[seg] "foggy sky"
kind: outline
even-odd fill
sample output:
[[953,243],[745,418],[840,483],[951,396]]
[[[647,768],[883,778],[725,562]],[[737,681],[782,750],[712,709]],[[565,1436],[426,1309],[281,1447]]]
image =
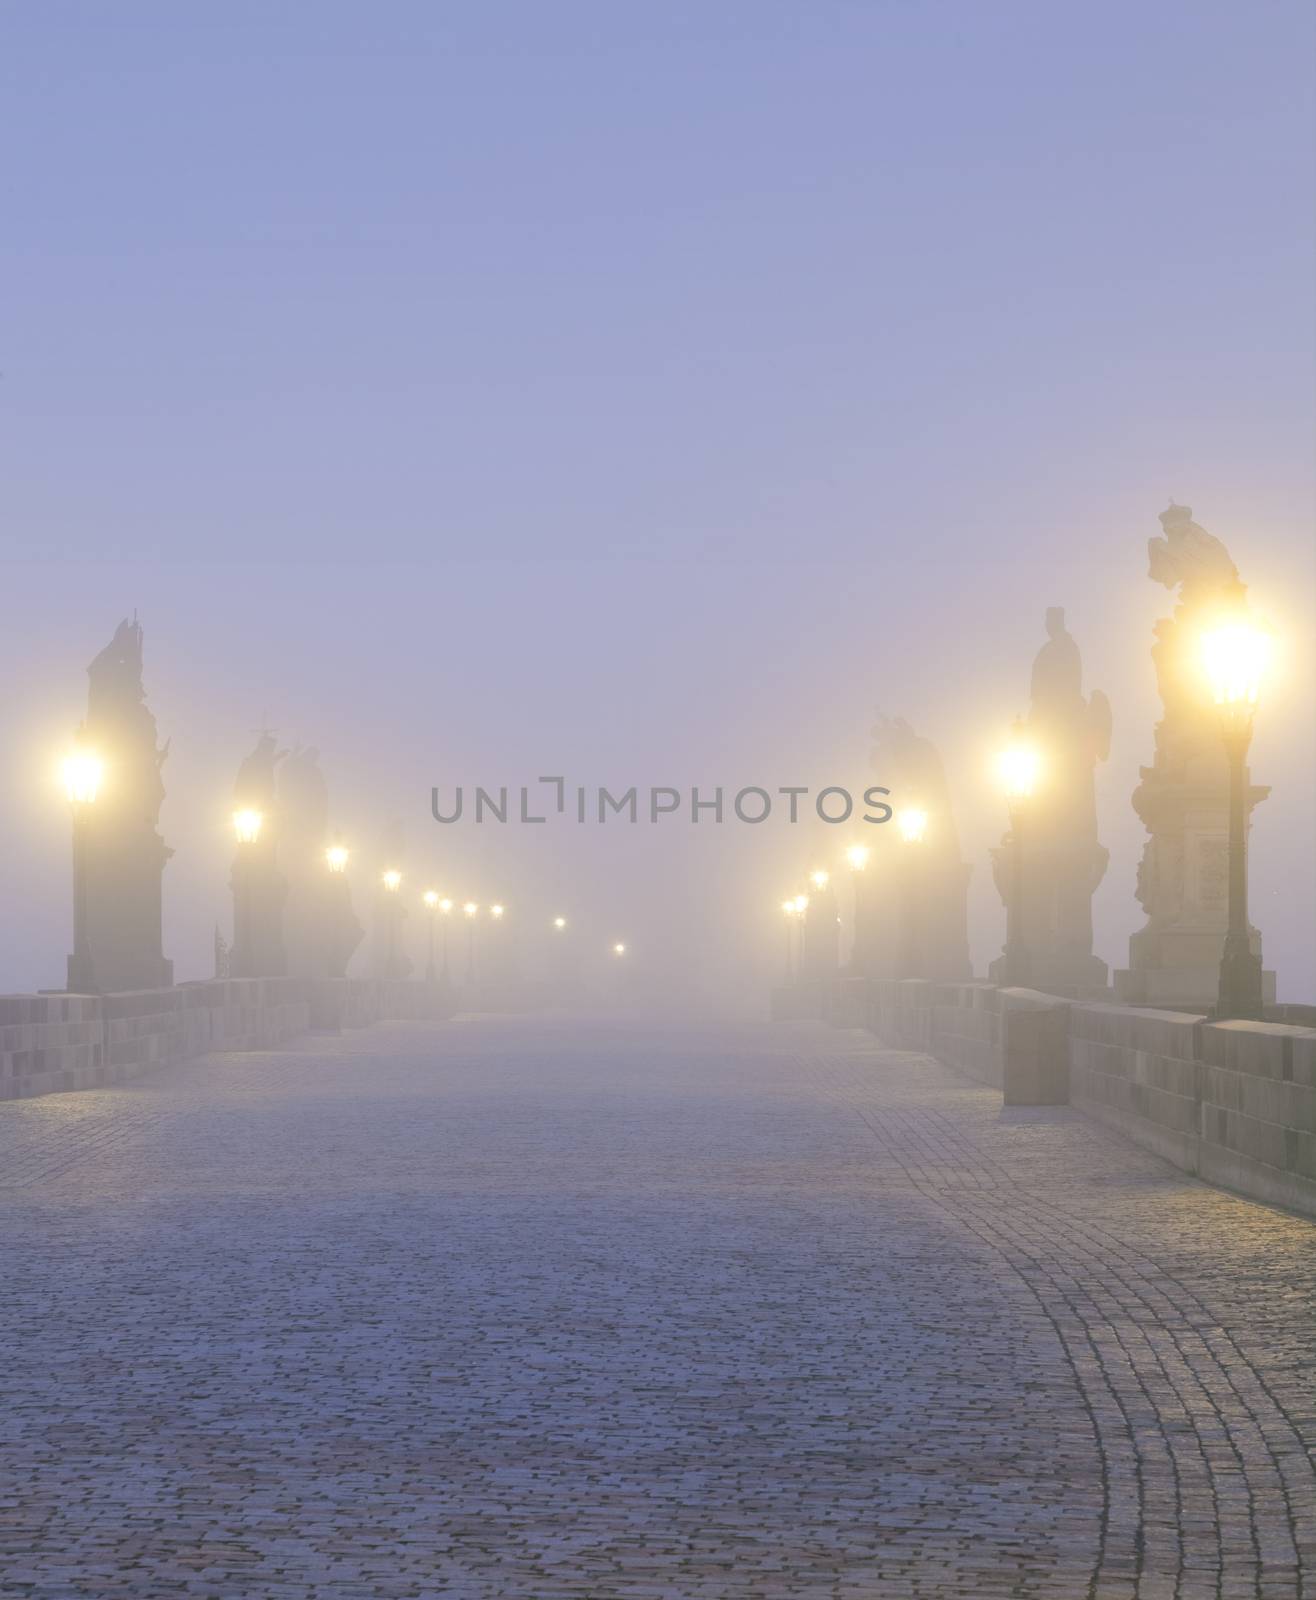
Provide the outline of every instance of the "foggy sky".
[[1113,859],[1096,901],[1097,953],[1124,965],[1143,830],[1128,804],[1159,710],[1147,647],[1171,596],[1146,577],[1145,543],[1171,495],[1223,540],[1281,639],[1280,678],[1259,719],[1252,773],[1275,790],[1254,819],[1253,910],[1284,999],[1316,998],[1313,730],[1311,12],[1305,5],[479,5],[70,5],[56,1],[0,20],[4,182],[0,448],[5,592],[0,991],[61,985],[70,936],[68,819],[52,774],[85,705],[85,665],[135,607],[145,627],[148,700],[173,748],[165,769],[166,947],[181,978],[209,973],[213,923],[228,920],[229,800],[235,769],[261,724],[320,748],[336,817],[358,851],[359,906],[385,823],[405,822],[411,880],[506,903],[531,927],[561,908],[588,939],[628,938],[637,960],[754,998],[779,951],[779,903],[818,854],[818,831],[741,827],[439,828],[429,820],[430,784],[519,784],[551,772],[593,786],[880,782],[865,765],[874,711],[903,714],[942,748],[957,800],[980,975],[1004,931],[985,856],[1006,825],[987,762],[1026,696],[1047,605],[1058,604],[1116,718],[1113,754],[1097,774],[1101,836]]

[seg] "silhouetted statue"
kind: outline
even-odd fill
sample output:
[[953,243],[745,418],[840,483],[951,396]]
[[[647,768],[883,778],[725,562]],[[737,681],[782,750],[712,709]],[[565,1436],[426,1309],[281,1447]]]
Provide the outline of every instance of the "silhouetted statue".
[[277,787],[281,845],[281,864],[290,884],[284,919],[288,972],[296,977],[343,978],[351,957],[364,935],[353,910],[347,873],[330,873],[325,857],[329,839],[329,805],[327,785],[319,764],[318,750],[312,747],[294,750],[278,768]]
[[[877,781],[887,789],[896,820],[866,829],[860,842],[870,847],[869,865],[855,876],[855,946],[851,961],[857,971],[873,976],[913,977],[957,981],[972,976],[967,933],[967,885],[971,870],[961,859],[960,844],[944,764],[935,744],[915,731],[907,719],[880,714],[871,730],[870,764]],[[923,812],[926,822],[919,841],[904,839],[899,820],[905,812]]]
[[[1150,833],[1137,872],[1137,898],[1147,915],[1146,925],[1131,936],[1129,968],[1116,974],[1117,995],[1135,1004],[1203,1009],[1214,1004],[1228,916],[1228,767],[1212,692],[1202,667],[1200,638],[1205,628],[1244,609],[1246,589],[1224,544],[1193,521],[1190,507],[1172,504],[1158,517],[1164,534],[1148,540],[1149,576],[1178,594],[1173,613],[1155,623],[1152,655],[1164,715],[1155,727],[1153,765],[1143,768],[1131,803]],[[1269,787],[1247,784],[1247,812],[1269,795]],[[1274,974],[1263,972],[1263,997],[1274,1001]],[[1260,933],[1250,929],[1252,950],[1261,955]]]
[[164,795],[161,770],[169,745],[158,746],[156,722],[146,705],[142,679],[143,633],[136,619],[120,622],[111,641],[89,664],[88,713],[77,733],[78,745],[103,763],[103,776],[95,800],[74,807],[75,884],[74,949],[68,963],[68,986],[72,991],[95,992],[156,988],[172,984],[172,965],[162,954],[161,913],[163,868],[172,853],[156,830]]
[[254,838],[240,835],[230,878],[234,899],[234,938],[229,961],[230,974],[235,978],[279,977],[287,974],[283,921],[288,885],[278,866],[280,823],[276,794],[276,769],[287,754],[269,732],[261,732],[254,747],[240,765],[234,787],[235,825],[242,811],[256,812],[260,819]]
[[[1031,704],[1021,732],[1040,757],[1040,775],[1035,795],[1018,811],[1022,857],[1022,905],[1019,909],[1018,937],[1027,954],[1030,985],[1038,989],[1072,995],[1105,993],[1108,976],[1106,964],[1093,954],[1092,898],[1106,871],[1109,855],[1098,839],[1095,797],[1095,765],[1109,756],[1112,718],[1109,700],[1100,690],[1084,697],[1080,649],[1065,627],[1063,608],[1049,607],[1045,617],[1047,640],[1035,658],[1031,675]],[[994,855],[995,881],[1007,905],[1014,886],[1012,852],[1016,843],[1012,836]],[[1004,959],[991,968],[993,977],[1004,977]]]

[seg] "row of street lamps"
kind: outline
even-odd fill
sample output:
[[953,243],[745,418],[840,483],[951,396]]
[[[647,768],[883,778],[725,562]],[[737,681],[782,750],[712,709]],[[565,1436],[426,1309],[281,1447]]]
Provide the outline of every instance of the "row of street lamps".
[[[1228,916],[1220,966],[1216,1017],[1255,1019],[1263,1016],[1261,958],[1251,947],[1247,909],[1246,796],[1246,759],[1253,732],[1255,714],[1273,646],[1271,633],[1242,617],[1203,632],[1200,662],[1214,702],[1229,769],[1228,852]],[[1017,723],[1010,743],[996,758],[996,772],[1008,806],[1010,822],[1004,980],[1010,986],[1026,986],[1030,977],[1030,953],[1023,929],[1024,841],[1030,804],[1046,775],[1044,753],[1025,739]],[[801,892],[781,902],[787,921],[787,975],[802,961],[809,896]],[[928,825],[928,813],[914,806],[897,813],[894,820],[905,843],[922,844]],[[856,875],[867,868],[870,851],[858,843],[846,850],[847,863]],[[820,868],[809,875],[815,889],[826,889],[830,875]],[[909,904],[906,936],[916,908]],[[792,930],[799,929],[792,959]]]

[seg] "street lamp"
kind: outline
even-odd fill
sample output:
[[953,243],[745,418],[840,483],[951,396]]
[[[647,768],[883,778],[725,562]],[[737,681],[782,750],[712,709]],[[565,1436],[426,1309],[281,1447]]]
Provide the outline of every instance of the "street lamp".
[[810,873],[810,880],[815,888],[820,892],[826,889],[829,882],[830,875],[825,869],[816,869]]
[[615,956],[620,957],[625,955],[627,947],[625,943],[620,941],[615,943],[612,948]]
[[475,922],[479,912],[479,905],[471,900],[464,904],[462,909],[467,922],[467,946],[466,981],[468,988],[473,982],[475,950],[474,946],[475,938]]
[[565,929],[567,925],[566,917],[558,916],[553,919],[553,926],[556,930],[561,931]]
[[427,935],[428,935],[426,981],[432,984],[436,978],[434,955],[434,935],[435,913],[439,904],[440,897],[437,891],[430,889],[422,893],[422,900],[428,912]]
[[855,845],[848,848],[846,852],[846,861],[853,872],[862,872],[866,869],[870,855],[869,847],[862,845]]
[[264,820],[261,811],[251,808],[243,808],[233,813],[232,820],[238,845],[254,845],[258,840]]
[[402,881],[402,872],[390,867],[381,873],[381,885],[385,892],[384,913],[387,925],[387,939],[385,975],[390,978],[397,976],[397,941],[399,910],[396,900]]
[[500,904],[495,904],[490,907],[490,915],[495,920],[501,920],[505,913],[505,907]]
[[328,870],[331,874],[340,875],[344,874],[349,860],[349,852],[347,848],[341,845],[328,846],[325,852],[325,859]]
[[780,906],[785,918],[786,938],[786,981],[789,986],[793,982],[795,974],[793,929],[800,916],[795,899],[785,899]]
[[1246,757],[1251,741],[1255,709],[1271,652],[1271,635],[1242,619],[1209,631],[1202,636],[1202,662],[1213,693],[1229,767],[1228,919],[1219,975],[1216,1014],[1217,1018],[1261,1019],[1263,1011],[1261,959],[1251,948],[1247,911],[1246,804]]
[[63,762],[63,780],[73,819],[72,833],[74,906],[74,950],[69,965],[69,990],[92,989],[95,983],[89,946],[87,919],[87,834],[90,824],[91,809],[95,804],[104,774],[104,763],[92,751],[79,748]]
[[901,810],[896,819],[902,839],[907,843],[922,843],[925,837],[928,820],[928,814],[923,810],[915,808]]
[[64,761],[62,771],[68,802],[75,807],[88,806],[95,803],[104,775],[104,764],[97,755],[87,750],[77,750]]
[[1007,987],[1027,984],[1029,976],[1029,953],[1023,925],[1024,883],[1023,826],[1028,804],[1036,788],[1042,769],[1040,753],[1018,737],[1019,729],[1016,724],[1016,737],[997,757],[997,772],[1006,796],[1010,819],[1010,885],[1007,900],[1007,928],[1004,955],[1004,977]]

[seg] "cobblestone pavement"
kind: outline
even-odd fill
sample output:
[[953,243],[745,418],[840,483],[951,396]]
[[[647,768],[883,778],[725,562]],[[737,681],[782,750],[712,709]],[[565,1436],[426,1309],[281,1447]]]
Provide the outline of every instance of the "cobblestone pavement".
[[211,1057],[116,1089],[0,1105],[0,1204],[4,1205],[0,1446],[0,1594],[54,1597],[472,1597],[1058,1597],[1063,1600],[1316,1596],[1313,1459],[1316,1227],[1195,1184],[1066,1110],[1002,1113],[998,1097],[924,1057],[811,1026],[726,1029],[529,1018],[377,1028],[258,1055]]

